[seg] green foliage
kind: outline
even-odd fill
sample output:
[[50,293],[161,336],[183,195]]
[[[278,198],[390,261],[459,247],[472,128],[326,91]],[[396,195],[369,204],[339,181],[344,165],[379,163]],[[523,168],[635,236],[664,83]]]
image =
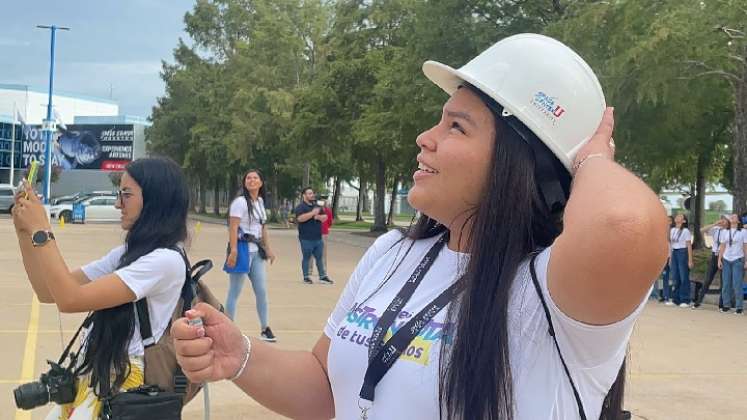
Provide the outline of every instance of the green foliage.
[[[608,102],[616,107],[616,136],[619,160],[642,177],[654,190],[719,182],[731,189],[734,183],[735,91],[744,63],[746,9],[742,0],[675,1],[515,0],[489,1],[438,0],[198,0],[184,22],[192,44],[178,41],[172,63],[163,62],[162,74],[167,90],[152,112],[153,126],[146,131],[149,150],[168,155],[180,162],[193,180],[210,185],[236,185],[236,178],[249,167],[263,170],[274,198],[295,198],[304,175],[304,165],[309,164],[312,184],[318,189],[334,176],[345,182],[359,177],[377,188],[377,208],[389,194],[393,182],[409,178],[418,150],[414,138],[437,121],[447,96],[425,78],[419,68],[430,58],[457,67],[502,37],[521,32],[544,32],[571,45],[591,64],[604,87]],[[376,226],[383,224],[383,215],[377,214]]]

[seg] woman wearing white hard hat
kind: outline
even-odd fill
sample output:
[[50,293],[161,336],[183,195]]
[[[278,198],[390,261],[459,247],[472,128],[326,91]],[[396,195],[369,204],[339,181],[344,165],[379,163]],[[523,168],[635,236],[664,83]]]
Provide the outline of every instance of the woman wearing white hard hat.
[[450,94],[440,121],[417,138],[418,166],[408,200],[422,215],[405,234],[395,231],[380,237],[359,262],[312,352],[284,352],[245,337],[222,315],[202,305],[187,314],[188,318],[202,317],[205,327],[192,327],[182,318],[172,328],[181,367],[194,382],[230,379],[255,400],[274,411],[295,418],[382,419],[576,419],[617,418],[621,405],[624,356],[633,325],[667,256],[665,212],[658,198],[643,182],[614,162],[613,119],[593,72],[578,55],[559,42],[540,35],[526,34],[503,39],[458,70],[431,61],[424,64],[425,75]]

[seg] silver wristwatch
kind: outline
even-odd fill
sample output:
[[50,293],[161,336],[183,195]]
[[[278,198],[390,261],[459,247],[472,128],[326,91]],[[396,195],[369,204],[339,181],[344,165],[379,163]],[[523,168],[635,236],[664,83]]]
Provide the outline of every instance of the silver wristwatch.
[[53,232],[48,230],[40,230],[35,232],[34,232],[31,238],[32,244],[35,247],[39,247],[44,245],[50,241],[55,239]]

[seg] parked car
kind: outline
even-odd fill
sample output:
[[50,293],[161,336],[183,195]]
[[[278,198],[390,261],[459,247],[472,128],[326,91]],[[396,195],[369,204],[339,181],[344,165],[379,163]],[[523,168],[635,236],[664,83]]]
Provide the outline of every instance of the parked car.
[[85,207],[85,220],[99,222],[118,222],[122,216],[120,210],[115,207],[117,196],[110,193],[110,195],[97,196],[89,197],[78,200],[73,203],[64,203],[51,206],[50,211],[50,215],[53,220],[62,218],[66,223],[72,221],[73,215],[73,205],[79,203]]
[[111,191],[91,191],[89,192],[79,192],[74,194],[56,197],[51,200],[51,205],[70,203],[90,197],[97,196],[102,196],[115,195],[115,193]]
[[13,185],[7,184],[0,184],[0,211],[5,211],[10,212],[14,204],[15,188]]

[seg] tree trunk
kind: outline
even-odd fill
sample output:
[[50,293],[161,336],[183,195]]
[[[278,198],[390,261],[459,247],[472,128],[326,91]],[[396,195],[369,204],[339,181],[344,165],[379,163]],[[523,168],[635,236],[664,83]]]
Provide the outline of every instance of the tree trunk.
[[305,161],[304,165],[304,169],[303,182],[302,189],[310,186],[310,163]]
[[374,224],[371,228],[371,232],[383,232],[387,231],[386,224],[385,201],[386,197],[386,168],[384,160],[380,155],[377,158],[376,185],[376,190],[374,208]]
[[368,193],[368,182],[361,184],[362,190],[363,188],[362,195],[362,204],[363,208],[362,209],[363,213],[370,214],[371,214],[372,210],[371,208],[371,204]]
[[340,194],[341,194],[341,180],[339,176],[334,178],[334,190],[332,198],[332,206],[331,211],[332,209],[333,218],[337,218]]
[[271,220],[275,221],[275,222],[279,221],[278,213],[279,207],[279,195],[278,176],[277,172],[274,172],[271,184],[271,194],[272,194],[270,202],[271,210]]
[[693,249],[700,249],[703,245],[703,236],[700,230],[703,224],[704,206],[706,190],[706,171],[709,160],[707,154],[701,152],[698,157],[697,163],[696,174],[695,201],[691,202],[692,232],[694,236]]
[[206,213],[207,201],[207,190],[205,186],[205,182],[202,180],[199,181],[200,197],[199,201],[200,200],[198,212],[200,214],[204,214]]
[[359,181],[359,194],[357,202],[356,213],[356,221],[364,221],[362,214],[364,210],[365,206],[366,192],[366,182],[364,178],[360,176]]
[[394,222],[393,218],[395,213],[395,208],[399,179],[399,175],[394,178],[392,189],[391,192],[389,212],[387,218],[387,226],[393,226]]
[[230,206],[230,204],[234,197],[235,191],[235,181],[234,177],[230,176],[228,176],[226,181],[227,201],[228,206]]
[[220,215],[220,198],[221,182],[217,180],[214,184],[213,199],[213,214],[216,215]]
[[199,188],[194,185],[194,183],[192,183],[190,189],[190,212],[194,212],[196,210],[199,198]]
[[[741,216],[747,209],[747,100],[747,65],[743,65],[742,80],[736,82],[735,97],[735,118],[733,146],[734,159],[733,168],[734,179],[733,180],[734,212]],[[745,54],[742,55],[747,59],[747,46],[745,46]]]

